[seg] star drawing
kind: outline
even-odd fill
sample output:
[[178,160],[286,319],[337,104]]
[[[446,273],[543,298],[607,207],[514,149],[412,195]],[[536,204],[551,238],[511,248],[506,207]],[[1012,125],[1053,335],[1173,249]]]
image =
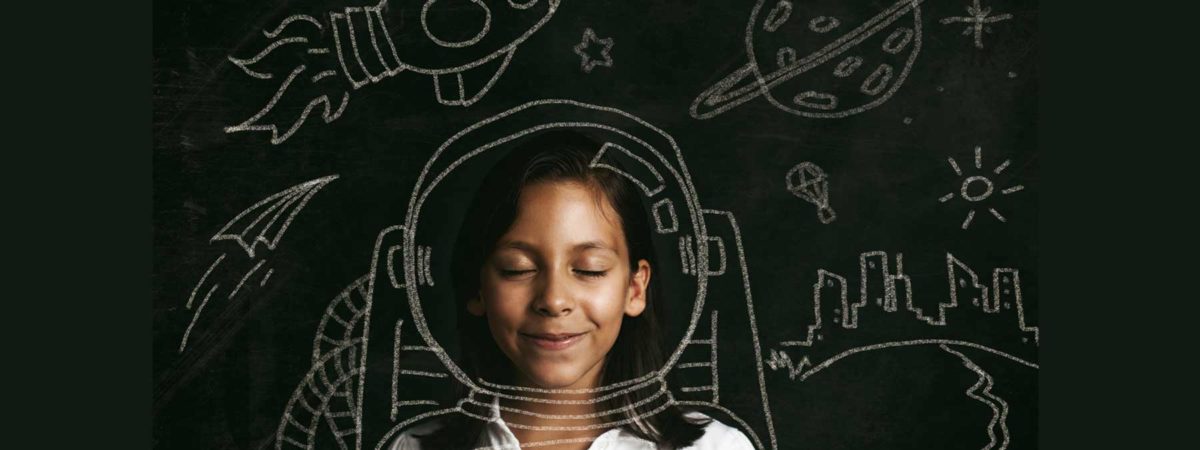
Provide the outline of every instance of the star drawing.
[[[614,43],[612,38],[599,39],[591,28],[586,28],[581,42],[573,48],[574,52],[581,57],[581,69],[586,73],[590,73],[596,66],[611,67],[613,63],[610,52]],[[594,57],[591,51],[594,43],[600,45],[599,58]]]
[[941,24],[961,23],[965,23],[969,25],[964,30],[962,35],[974,34],[974,42],[976,47],[982,49],[983,47],[982,36],[984,32],[990,33],[991,29],[988,24],[1010,19],[1012,15],[1007,13],[994,16],[991,15],[991,8],[982,8],[980,4],[980,0],[973,0],[973,6],[966,7],[969,16],[946,17],[940,20]]

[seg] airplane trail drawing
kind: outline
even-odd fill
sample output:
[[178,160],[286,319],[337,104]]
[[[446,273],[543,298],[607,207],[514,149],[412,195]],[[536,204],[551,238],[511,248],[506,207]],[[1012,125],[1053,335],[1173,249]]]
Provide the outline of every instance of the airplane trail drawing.
[[193,311],[192,317],[182,336],[178,349],[182,354],[188,346],[193,330],[210,300],[222,285],[226,286],[229,294],[224,294],[228,300],[233,300],[239,293],[264,287],[275,270],[267,266],[264,276],[254,282],[248,282],[268,261],[265,254],[275,249],[297,216],[305,207],[314,195],[331,182],[337,179],[339,175],[330,175],[296,185],[267,197],[242,211],[224,225],[209,241],[212,245],[221,241],[233,241],[247,257],[242,259],[237,252],[225,252],[218,256],[208,267],[192,289],[185,306],[190,311],[199,292],[205,292],[198,305]]

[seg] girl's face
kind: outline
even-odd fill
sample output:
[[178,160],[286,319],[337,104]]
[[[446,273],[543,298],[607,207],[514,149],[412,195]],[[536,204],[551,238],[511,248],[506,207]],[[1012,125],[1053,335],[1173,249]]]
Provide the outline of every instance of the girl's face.
[[497,243],[494,252],[486,259],[480,272],[481,284],[480,296],[467,303],[469,313],[486,318],[495,341],[517,369],[517,381],[522,385],[552,389],[582,389],[598,387],[605,357],[616,341],[624,316],[638,316],[645,309],[645,293],[650,277],[650,265],[641,259],[635,269],[630,267],[628,250],[619,217],[604,196],[580,183],[559,181],[532,184],[522,189],[514,222]]

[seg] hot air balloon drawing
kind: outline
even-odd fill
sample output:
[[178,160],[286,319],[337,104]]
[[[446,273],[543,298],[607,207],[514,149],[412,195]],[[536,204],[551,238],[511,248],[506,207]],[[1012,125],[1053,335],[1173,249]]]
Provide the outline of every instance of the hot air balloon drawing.
[[829,205],[827,176],[819,166],[807,161],[794,166],[786,175],[787,189],[794,195],[808,202],[812,203],[818,207],[818,218],[824,224],[829,224],[836,218],[836,214]]

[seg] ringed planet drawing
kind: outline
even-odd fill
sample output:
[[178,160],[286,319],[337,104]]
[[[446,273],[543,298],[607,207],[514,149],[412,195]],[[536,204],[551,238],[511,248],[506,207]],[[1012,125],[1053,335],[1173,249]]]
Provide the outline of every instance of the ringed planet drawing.
[[925,0],[899,0],[880,11],[861,11],[857,4],[849,6],[835,2],[795,2],[788,0],[759,0],[753,9],[746,28],[745,43],[749,61],[701,93],[692,103],[689,115],[700,120],[709,119],[760,96],[779,109],[798,116],[813,118],[842,118],[869,110],[887,101],[904,82],[920,51],[922,29],[919,5]]

